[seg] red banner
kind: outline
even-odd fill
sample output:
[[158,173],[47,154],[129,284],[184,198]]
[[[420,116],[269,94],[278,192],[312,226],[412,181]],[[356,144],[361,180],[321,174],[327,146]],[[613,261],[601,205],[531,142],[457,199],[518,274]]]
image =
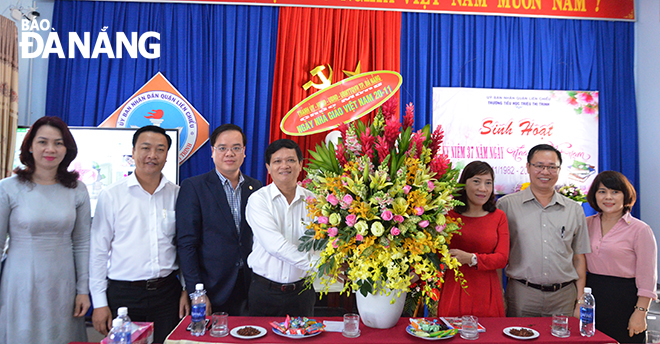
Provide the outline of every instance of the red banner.
[[377,108],[394,95],[403,82],[400,74],[392,71],[376,71],[357,75],[339,82],[313,94],[291,109],[283,119],[281,123],[281,130],[288,135],[297,136],[308,135],[325,131],[335,128],[342,123],[347,123],[360,118]]
[[511,16],[538,17],[631,21],[635,20],[634,0],[201,0],[170,0],[183,3],[196,2],[230,4],[287,6],[356,9],[405,11],[412,12],[431,12],[465,14],[498,15]]

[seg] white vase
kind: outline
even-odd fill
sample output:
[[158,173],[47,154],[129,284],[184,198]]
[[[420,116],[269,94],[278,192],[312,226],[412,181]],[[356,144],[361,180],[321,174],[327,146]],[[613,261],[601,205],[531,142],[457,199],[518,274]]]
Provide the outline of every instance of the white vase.
[[396,295],[397,291],[393,291],[388,295],[382,294],[369,294],[365,297],[359,292],[356,293],[356,301],[359,314],[363,323],[367,326],[372,328],[385,329],[391,328],[396,325],[402,314],[405,302],[407,292],[402,292],[392,305],[391,301]]

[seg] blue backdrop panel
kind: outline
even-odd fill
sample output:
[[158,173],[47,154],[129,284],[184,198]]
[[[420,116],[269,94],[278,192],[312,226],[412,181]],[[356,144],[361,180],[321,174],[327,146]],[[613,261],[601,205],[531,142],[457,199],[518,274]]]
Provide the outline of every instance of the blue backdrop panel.
[[[122,59],[110,59],[105,55],[95,59],[85,59],[78,55],[72,59],[50,58],[46,114],[60,116],[70,125],[97,126],[155,74],[160,71],[207,120],[211,130],[224,123],[233,123],[242,127],[249,138],[243,172],[265,182],[266,176],[263,158],[269,135],[272,79],[277,35],[278,7],[181,4],[69,1],[56,1],[52,25],[60,33],[63,47],[68,47],[68,32],[77,32],[81,38],[84,32],[92,32],[92,43],[106,25],[114,48],[114,32],[124,32],[129,38],[131,32],[143,33],[153,31],[160,33],[161,58],[157,59],[129,58],[125,50]],[[207,143],[180,168],[180,180],[212,170],[210,145]],[[147,43],[159,43],[153,39],[149,39]]]
[[[402,13],[401,70],[403,81],[400,98],[402,103],[413,102],[416,110],[416,130],[432,121],[432,87],[459,87],[564,90],[599,90],[599,170],[616,170],[625,174],[639,192],[638,139],[633,66],[634,62],[634,23],[620,22],[461,15]],[[639,207],[633,207],[633,215],[639,218]]]
[[[141,58],[49,59],[49,86],[46,114],[62,116],[71,125],[98,125],[158,71],[162,72],[209,122],[212,129],[223,123],[231,122],[243,127],[249,137],[244,172],[263,181],[267,179],[262,157],[269,137],[272,78],[277,35],[278,7],[178,4],[61,1],[55,3],[53,25],[58,32],[92,32],[94,38],[105,25],[108,32],[138,32],[155,31],[161,33],[161,58],[152,60]],[[414,102],[416,111],[416,130],[432,121],[432,88],[436,86],[529,89],[600,90],[599,168],[618,170],[625,174],[638,190],[638,144],[633,71],[634,23],[600,21],[410,13],[402,13],[401,70],[404,81],[400,97],[402,103]],[[181,179],[212,169],[208,144],[181,167]],[[61,44],[68,47],[68,39],[64,36]],[[634,207],[633,214],[638,217],[638,207]]]

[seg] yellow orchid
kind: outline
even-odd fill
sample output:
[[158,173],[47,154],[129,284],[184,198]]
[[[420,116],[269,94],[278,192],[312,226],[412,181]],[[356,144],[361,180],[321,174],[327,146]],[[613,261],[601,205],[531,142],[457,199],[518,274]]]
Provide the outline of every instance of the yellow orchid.
[[[315,194],[316,199],[307,200],[309,213],[313,217],[304,236],[300,238],[300,250],[320,250],[320,257],[309,280],[320,280],[325,292],[343,269],[348,279],[343,288],[343,292],[358,291],[365,293],[387,293],[385,289],[391,289],[395,295],[406,291],[428,299],[440,289],[445,269],[453,269],[458,273],[458,262],[450,256],[447,245],[462,223],[446,216],[449,210],[461,203],[453,198],[458,186],[456,179],[458,171],[454,169],[439,170],[433,163],[442,152],[437,141],[431,149],[432,140],[430,130],[399,132],[397,137],[389,136],[386,141],[384,131],[388,125],[379,112],[367,133],[362,122],[353,122],[342,139],[333,150],[325,147],[319,148],[307,168],[308,175],[304,185]],[[382,147],[377,148],[361,141],[361,135],[372,135],[379,138],[375,142]],[[411,281],[415,273],[420,279],[411,290]],[[332,229],[332,238],[327,232]]]

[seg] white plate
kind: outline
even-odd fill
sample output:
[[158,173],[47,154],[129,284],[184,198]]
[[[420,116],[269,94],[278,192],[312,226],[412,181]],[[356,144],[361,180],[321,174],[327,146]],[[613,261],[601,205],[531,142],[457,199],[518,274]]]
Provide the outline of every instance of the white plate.
[[[503,330],[504,334],[516,339],[523,340],[528,340],[533,339],[539,337],[540,333],[535,330],[530,328],[519,326],[515,326],[513,327],[508,327]],[[510,331],[514,329],[525,329],[533,332],[533,335],[529,337],[523,337],[511,334]]]
[[281,332],[275,328],[272,328],[272,331],[277,335],[293,339],[301,339],[306,338],[313,337],[322,333],[324,331],[320,331],[312,334],[302,335],[298,335],[286,334]]
[[[265,328],[259,326],[251,325],[248,325],[244,326],[239,326],[234,328],[230,331],[230,335],[237,338],[242,339],[253,339],[262,337],[266,335],[267,331]],[[260,333],[256,335],[252,336],[246,336],[240,335],[239,336],[238,331],[246,327],[252,327],[258,330],[259,330]]]
[[414,333],[414,328],[412,325],[408,325],[406,328],[406,332],[411,335],[417,338],[428,340],[440,340],[452,338],[457,334],[455,333],[451,335],[440,337],[427,337],[419,336]]

